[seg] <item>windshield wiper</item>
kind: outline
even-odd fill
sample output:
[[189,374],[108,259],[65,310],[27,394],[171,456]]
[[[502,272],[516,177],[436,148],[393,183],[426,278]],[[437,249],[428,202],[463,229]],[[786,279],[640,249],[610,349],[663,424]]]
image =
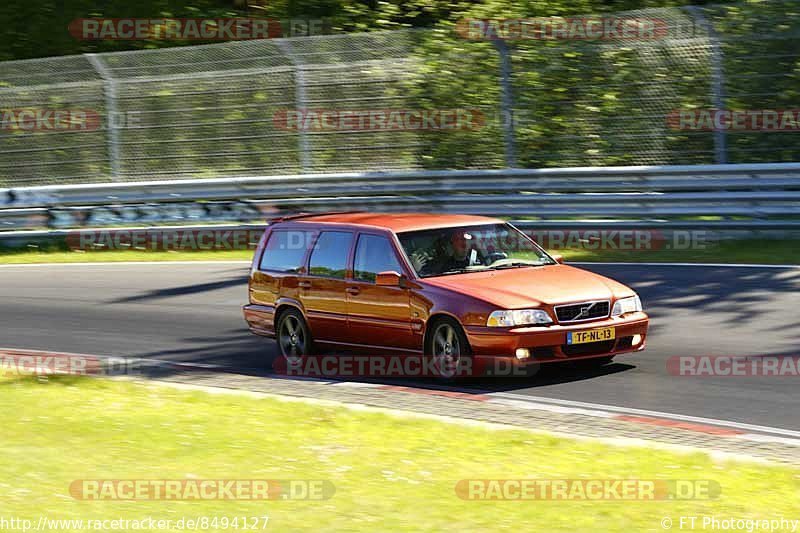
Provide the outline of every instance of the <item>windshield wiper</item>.
[[434,276],[438,276],[456,274],[462,273],[471,272],[471,270],[465,268],[461,268],[459,269],[455,269],[442,272],[434,274]]
[[540,264],[527,262],[517,261],[519,262],[513,262],[495,266],[489,268],[496,269],[520,268],[523,267],[537,267],[544,266],[544,264]]

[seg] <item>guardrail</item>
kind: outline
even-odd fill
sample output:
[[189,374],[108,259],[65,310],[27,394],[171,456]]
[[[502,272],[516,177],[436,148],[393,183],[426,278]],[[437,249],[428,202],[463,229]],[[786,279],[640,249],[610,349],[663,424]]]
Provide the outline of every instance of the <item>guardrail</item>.
[[[587,218],[607,226],[658,221],[672,226],[701,224],[705,227],[781,229],[800,225],[800,163],[734,165],[602,167],[543,169],[525,169],[326,174],[48,186],[0,189],[0,229],[101,227],[115,225],[257,221],[283,211],[312,211],[362,209],[374,211],[420,211],[455,212],[540,220],[542,224],[574,224],[576,218]],[[714,217],[714,220],[698,222],[697,217]]]

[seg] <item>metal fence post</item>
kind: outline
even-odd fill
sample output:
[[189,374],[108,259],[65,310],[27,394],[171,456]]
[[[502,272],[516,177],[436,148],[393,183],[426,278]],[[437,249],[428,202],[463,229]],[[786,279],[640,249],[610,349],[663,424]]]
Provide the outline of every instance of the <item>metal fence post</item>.
[[119,134],[117,120],[118,119],[116,82],[112,74],[102,61],[94,53],[86,53],[85,56],[94,68],[104,82],[104,91],[106,106],[106,124],[108,139],[108,154],[112,181],[119,181],[120,173]]
[[[712,106],[719,111],[723,111],[725,107],[725,84],[723,60],[723,54],[721,49],[719,36],[713,26],[703,13],[700,6],[686,6],[686,9],[696,21],[697,25],[707,33],[711,52],[711,74],[712,78],[711,91]],[[727,142],[725,129],[717,128],[713,133],[715,156],[715,164],[727,164]]]
[[517,165],[516,156],[515,133],[515,127],[513,111],[513,103],[512,70],[509,50],[505,40],[497,37],[493,37],[492,41],[499,55],[502,123],[504,138],[506,167],[514,169]]
[[[283,39],[277,39],[277,45],[294,67],[295,79],[295,100],[299,110],[305,110],[306,99],[304,69],[303,65],[299,62],[292,52],[288,42]],[[313,172],[313,162],[311,155],[310,144],[308,134],[302,126],[298,131],[299,157],[301,172],[305,174]]]

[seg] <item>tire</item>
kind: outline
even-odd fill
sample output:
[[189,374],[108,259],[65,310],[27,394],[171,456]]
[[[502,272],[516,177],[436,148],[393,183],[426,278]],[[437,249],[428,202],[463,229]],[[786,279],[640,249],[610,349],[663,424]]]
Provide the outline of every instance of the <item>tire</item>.
[[468,373],[472,371],[471,358],[471,350],[465,334],[460,324],[455,320],[448,318],[441,318],[434,321],[430,327],[430,333],[426,338],[425,354],[433,358],[433,364],[440,379],[453,380],[459,377],[464,377],[464,372]]
[[290,308],[280,314],[276,328],[276,338],[278,345],[280,354],[287,359],[294,358],[298,358],[313,354],[313,340],[310,331],[302,313],[296,309]]

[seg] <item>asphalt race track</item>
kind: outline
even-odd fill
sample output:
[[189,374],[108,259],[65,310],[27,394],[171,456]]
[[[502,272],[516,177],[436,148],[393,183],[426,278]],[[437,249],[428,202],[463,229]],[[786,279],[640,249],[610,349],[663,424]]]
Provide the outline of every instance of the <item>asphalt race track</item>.
[[[591,270],[617,279],[637,289],[652,320],[647,351],[619,357],[614,363],[593,372],[558,365],[528,379],[482,380],[461,385],[467,391],[501,391],[511,394],[589,402],[800,430],[799,377],[679,377],[667,373],[666,359],[679,355],[799,355],[800,319],[800,268],[643,265],[582,265]],[[240,308],[246,297],[247,265],[242,263],[122,263],[90,265],[25,265],[0,267],[0,347],[150,358],[220,365],[229,370],[267,374],[276,351],[275,342],[250,335],[245,327]],[[435,388],[438,384],[429,380],[415,385]]]

